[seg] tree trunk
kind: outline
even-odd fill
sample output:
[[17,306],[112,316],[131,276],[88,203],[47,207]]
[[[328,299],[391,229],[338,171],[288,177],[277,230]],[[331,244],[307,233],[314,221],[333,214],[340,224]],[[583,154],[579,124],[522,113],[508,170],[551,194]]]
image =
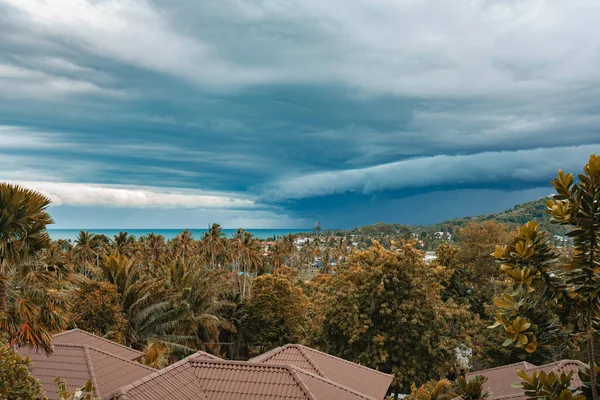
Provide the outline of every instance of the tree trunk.
[[587,330],[589,336],[587,340],[587,346],[589,367],[590,375],[590,383],[592,392],[592,396],[593,400],[598,400],[597,383],[595,358],[594,343],[593,329],[592,320],[592,305],[590,304],[588,308],[587,323]]

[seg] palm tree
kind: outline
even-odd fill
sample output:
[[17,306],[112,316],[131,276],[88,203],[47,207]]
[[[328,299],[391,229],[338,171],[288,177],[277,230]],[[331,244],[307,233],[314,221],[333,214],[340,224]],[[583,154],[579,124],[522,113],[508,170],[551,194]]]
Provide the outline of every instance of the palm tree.
[[148,275],[136,264],[135,259],[119,253],[115,253],[102,259],[100,266],[98,279],[107,281],[115,285],[121,298],[121,303],[127,322],[126,343],[140,349],[144,348],[149,340],[159,337],[167,331],[174,318],[175,311],[172,306],[173,292],[166,289],[164,279]]
[[60,279],[68,271],[61,267],[60,275],[52,268],[47,268],[44,262],[42,251],[48,249],[50,241],[45,227],[53,222],[46,210],[51,201],[41,194],[12,184],[0,183],[0,331],[6,334],[11,345],[24,345],[39,348],[51,353],[51,334],[64,328],[65,324],[63,312],[67,305],[59,289]]
[[164,238],[162,235],[158,235],[151,233],[142,240],[144,247],[145,258],[146,258],[149,264],[154,265],[158,264],[163,258],[166,251],[166,247]]
[[204,235],[200,243],[200,248],[201,254],[206,261],[211,265],[211,269],[214,271],[219,264],[219,261],[223,261],[226,257],[226,240],[222,236],[222,227],[218,224],[214,223],[209,226],[208,230]]
[[96,236],[88,231],[80,231],[76,240],[73,250],[74,261],[77,262],[80,268],[80,273],[86,276],[87,272],[86,265],[98,257],[97,246],[97,242],[94,240]]
[[196,246],[196,242],[193,238],[193,233],[185,228],[174,240],[174,245],[176,249],[176,253],[175,256],[179,256],[184,260],[192,256],[195,250]]
[[252,234],[240,228],[233,240],[234,245],[231,257],[235,260],[236,272],[240,271],[238,266],[242,265],[242,299],[246,297],[247,281],[247,277],[249,273],[258,270],[262,265],[262,249],[258,240],[254,239]]
[[179,257],[162,267],[159,274],[164,280],[167,289],[177,293],[175,311],[171,316],[170,330],[159,338],[175,348],[179,347],[183,349],[202,349],[217,353],[219,349],[213,348],[217,344],[219,333],[219,328],[228,324],[220,316],[224,309],[231,306],[231,302],[227,300],[226,295],[231,292],[230,281],[226,280],[226,271],[207,271],[203,268],[193,259],[185,261]]
[[115,251],[120,254],[131,256],[133,251],[135,248],[135,237],[131,236],[126,232],[119,231],[119,234],[115,235],[112,241],[112,245]]

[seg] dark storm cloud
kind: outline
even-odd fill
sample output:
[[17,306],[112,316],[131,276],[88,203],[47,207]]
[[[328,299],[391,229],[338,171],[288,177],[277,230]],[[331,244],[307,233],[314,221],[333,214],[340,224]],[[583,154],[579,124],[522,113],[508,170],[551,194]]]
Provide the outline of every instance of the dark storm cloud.
[[[557,168],[579,169],[590,152],[600,152],[600,71],[599,4],[595,1],[547,1],[424,1],[312,0],[281,2],[266,0],[180,1],[0,1],[0,179],[24,182],[47,192],[61,206],[162,208],[165,222],[179,208],[199,210],[193,220],[200,224],[216,216],[226,222],[253,221],[260,225],[305,225],[317,218],[334,225],[354,225],[344,215],[354,215],[359,222],[415,220],[405,206],[430,204],[422,200],[464,197],[463,214],[475,212],[474,193],[487,193],[485,213],[506,206],[507,201],[544,192]],[[431,222],[448,216],[438,204],[424,220]],[[75,193],[102,192],[93,202]],[[103,219],[107,212],[95,209]]]

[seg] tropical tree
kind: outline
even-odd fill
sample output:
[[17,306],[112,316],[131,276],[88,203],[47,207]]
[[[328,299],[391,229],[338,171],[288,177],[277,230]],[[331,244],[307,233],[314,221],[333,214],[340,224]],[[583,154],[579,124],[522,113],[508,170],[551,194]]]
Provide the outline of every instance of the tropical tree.
[[457,377],[455,391],[458,397],[462,400],[479,400],[487,398],[489,396],[489,392],[485,391],[483,387],[484,383],[487,381],[487,377],[478,375],[466,380],[466,378],[462,376]]
[[73,253],[74,259],[78,264],[80,273],[87,275],[87,270],[86,266],[98,257],[97,247],[97,243],[94,239],[94,234],[92,234],[88,231],[80,231],[77,238],[75,240],[75,245],[73,249]]
[[127,326],[127,322],[125,318],[120,296],[115,285],[109,282],[103,281],[94,281],[83,277],[71,294],[71,304],[72,324],[79,328],[91,333],[107,338],[120,343],[124,342]]
[[258,270],[262,265],[263,261],[262,252],[262,248],[259,241],[253,238],[252,234],[239,228],[235,236],[230,242],[229,251],[230,249],[230,257],[233,262],[234,270],[236,273],[240,272],[240,267],[241,265],[242,280],[241,291],[242,299],[245,298],[248,286],[247,283],[249,273]]
[[312,339],[313,343],[330,353],[394,375],[393,392],[399,393],[410,388],[411,383],[422,384],[432,379],[437,379],[457,370],[456,347],[466,339],[461,337],[461,332],[465,332],[464,321],[470,318],[467,309],[458,307],[452,301],[444,302],[441,297],[442,287],[440,282],[445,271],[432,268],[424,262],[422,253],[406,242],[396,251],[387,250],[375,241],[370,249],[353,253],[326,282],[328,296],[321,298],[323,314],[321,327]]
[[22,357],[13,349],[4,343],[0,343],[0,399],[38,400],[44,399],[41,386],[38,380],[31,375],[30,366],[31,361],[27,358]]
[[168,332],[174,320],[176,312],[173,307],[173,299],[174,293],[168,289],[163,278],[146,274],[136,263],[134,259],[121,254],[113,254],[102,259],[96,279],[106,281],[116,287],[127,324],[125,335],[125,343],[141,349],[145,346],[148,340],[160,337]]
[[173,307],[170,311],[169,321],[164,323],[165,329],[163,335],[156,335],[156,338],[168,343],[174,348],[184,352],[188,349],[201,349],[218,354],[218,340],[220,329],[228,326],[227,321],[221,318],[222,313],[229,307],[233,306],[227,297],[232,288],[231,281],[227,279],[227,271],[207,271],[195,260],[183,261],[183,258],[177,258],[161,268],[160,276],[164,283],[166,290],[173,293]]
[[411,393],[407,396],[407,400],[451,400],[457,396],[453,391],[454,387],[452,382],[446,379],[443,379],[438,381],[434,380],[426,383],[418,387],[413,384],[411,387]]
[[272,275],[261,275],[254,282],[254,287],[251,297],[246,301],[245,310],[247,314],[245,326],[245,334],[250,345],[259,349],[261,353],[272,348],[288,343],[299,341],[303,335],[307,321],[308,299],[304,294],[301,288],[293,285],[288,275],[282,274],[277,271]]
[[517,376],[523,380],[514,386],[524,389],[524,394],[528,399],[535,400],[586,400],[586,396],[581,394],[576,394],[580,389],[571,387],[571,382],[574,371],[557,373],[553,372],[547,373],[543,371],[534,371],[531,376],[521,369],[517,369]]
[[0,332],[4,333],[11,345],[25,345],[44,349],[51,353],[51,334],[64,328],[66,322],[64,316],[67,305],[63,294],[60,290],[61,278],[68,275],[68,268],[62,265],[48,267],[44,262],[42,250],[49,248],[49,238],[45,227],[53,222],[46,210],[51,200],[37,192],[28,190],[11,184],[0,183]]
[[127,233],[120,231],[119,234],[115,235],[112,241],[113,250],[120,254],[124,255],[131,256],[136,247],[135,244],[135,238]]
[[[585,343],[590,370],[594,372],[597,360],[594,343],[598,336],[600,317],[600,156],[592,155],[576,183],[573,175],[559,170],[558,176],[551,182],[557,193],[547,202],[548,212],[552,217],[552,222],[569,228],[567,235],[573,238],[574,252],[569,264],[557,266],[558,256],[550,245],[547,235],[539,230],[539,225],[532,221],[523,226],[509,246],[498,246],[494,254],[502,269],[515,283],[515,292],[503,294],[497,301],[499,308],[496,326],[502,326],[507,336],[506,345],[514,345],[533,353],[550,338],[559,338],[572,344]],[[590,373],[592,399],[598,400],[597,378],[595,373]]]
[[208,227],[208,231],[204,235],[200,242],[200,252],[203,257],[209,264],[214,271],[218,266],[220,261],[222,261],[226,252],[226,239],[222,235],[222,227],[218,224],[214,223]]

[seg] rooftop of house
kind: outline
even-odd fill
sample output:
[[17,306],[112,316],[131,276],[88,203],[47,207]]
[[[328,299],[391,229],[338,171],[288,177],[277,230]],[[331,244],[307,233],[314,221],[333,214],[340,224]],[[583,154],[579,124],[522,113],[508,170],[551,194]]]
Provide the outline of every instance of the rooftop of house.
[[21,355],[29,357],[32,361],[31,367],[32,375],[38,378],[49,400],[58,399],[57,392],[57,384],[53,381],[57,377],[65,381],[69,390],[73,391],[85,385],[86,381],[91,380],[95,388],[96,396],[103,397],[120,387],[155,372],[157,370],[118,356],[109,352],[89,346],[80,344],[63,344],[53,343],[53,353],[48,355],[44,352],[24,347],[17,350]]
[[383,399],[393,379],[393,375],[386,374],[316,350],[302,345],[290,344],[275,349],[250,360],[252,362],[271,364],[289,364],[320,376],[377,399]]
[[53,344],[78,344],[87,345],[102,350],[106,351],[114,355],[130,360],[135,360],[139,359],[143,356],[142,352],[120,344],[115,342],[79,329],[74,329],[54,335],[53,338]]
[[288,364],[283,365],[221,360],[205,360],[188,358],[122,388],[109,397],[110,400],[153,400],[164,399],[167,392],[169,400],[189,400],[193,399],[208,400],[351,400],[374,400],[374,398],[318,375]]
[[576,360],[562,360],[553,363],[537,366],[527,362],[522,362],[484,370],[466,373],[466,377],[470,378],[477,375],[481,375],[488,378],[485,384],[485,389],[489,391],[490,395],[488,399],[493,400],[507,399],[516,400],[523,400],[527,399],[523,390],[512,386],[515,383],[520,381],[516,374],[516,369],[521,369],[525,371],[530,375],[535,371],[543,371],[547,373],[554,372],[558,373],[575,371],[572,381],[572,388],[580,387],[582,384],[577,375],[577,370],[586,364]]
[[216,400],[265,400],[288,399],[331,400],[379,400],[383,399],[394,377],[301,345],[288,345],[280,347],[246,362],[238,361],[227,361],[206,352],[199,351],[172,365],[158,371],[133,361],[140,358],[143,353],[80,330],[76,329],[56,335],[53,340],[53,353],[49,355],[27,348],[20,348],[18,352],[32,359],[32,374],[39,379],[50,400],[57,399],[57,386],[54,380],[57,376],[66,382],[70,391],[78,389],[91,379],[96,391],[95,396],[102,399],[127,400],[181,399]]

